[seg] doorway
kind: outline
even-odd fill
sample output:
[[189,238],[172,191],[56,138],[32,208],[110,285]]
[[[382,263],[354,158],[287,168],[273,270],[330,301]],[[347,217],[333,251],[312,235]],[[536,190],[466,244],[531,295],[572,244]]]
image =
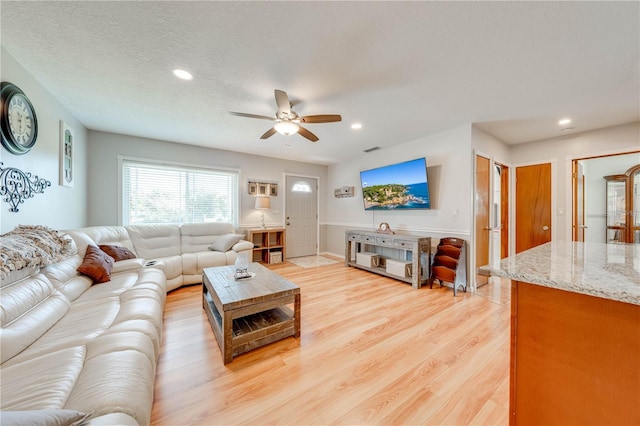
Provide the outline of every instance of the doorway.
[[623,173],[632,166],[640,163],[640,151],[609,153],[597,156],[584,157],[571,160],[572,176],[572,191],[571,240],[576,241],[605,243],[607,233],[606,212],[607,208],[605,176]]
[[286,175],[285,181],[286,185],[285,198],[286,251],[289,258],[313,255],[317,254],[318,248],[318,179],[314,177],[291,175]]
[[[509,167],[494,161],[477,153],[476,158],[475,181],[475,254],[476,268],[489,264],[497,265],[501,259],[508,256],[509,252]],[[488,281],[486,276],[476,273],[476,287],[486,284]]]

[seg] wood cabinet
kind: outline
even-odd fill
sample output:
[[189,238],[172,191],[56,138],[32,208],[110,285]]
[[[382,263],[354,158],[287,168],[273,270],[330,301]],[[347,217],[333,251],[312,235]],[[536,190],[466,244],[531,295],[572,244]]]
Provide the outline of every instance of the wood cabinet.
[[637,357],[640,352],[640,305],[601,298],[512,280],[511,314],[510,416],[510,425],[640,425],[640,364]]
[[253,243],[254,247],[252,253],[252,261],[266,263],[280,263],[286,261],[285,232],[285,228],[270,228],[264,229],[260,228],[258,229],[252,229],[248,230],[248,240]]
[[606,186],[606,243],[615,242],[636,243],[640,242],[640,163],[630,168],[623,174],[605,176]]
[[[418,289],[428,281],[430,268],[431,238],[411,235],[389,234],[383,234],[367,231],[346,231],[345,236],[345,265],[355,267],[410,283],[414,288]],[[378,260],[367,264],[357,263],[358,254],[366,258],[374,258]]]

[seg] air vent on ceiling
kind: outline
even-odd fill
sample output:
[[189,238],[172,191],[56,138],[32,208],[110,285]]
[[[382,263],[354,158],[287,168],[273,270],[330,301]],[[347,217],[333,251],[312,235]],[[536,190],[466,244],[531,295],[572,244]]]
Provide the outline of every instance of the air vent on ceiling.
[[371,148],[370,148],[363,151],[363,152],[367,153],[380,149],[380,147],[376,146]]

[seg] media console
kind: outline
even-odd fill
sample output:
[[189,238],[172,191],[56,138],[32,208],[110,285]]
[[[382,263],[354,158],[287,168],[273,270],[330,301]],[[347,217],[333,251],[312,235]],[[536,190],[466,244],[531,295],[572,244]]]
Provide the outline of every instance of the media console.
[[[375,232],[351,230],[345,232],[345,265],[362,269],[409,283],[417,289],[428,282],[430,269],[431,238],[422,236],[394,234],[383,234]],[[373,262],[366,264],[357,262],[358,254],[371,254],[378,259],[377,265]],[[406,263],[408,267],[398,271],[397,267],[398,263]],[[387,268],[387,260],[391,261],[392,268]],[[373,256],[362,256],[362,258],[369,258]]]

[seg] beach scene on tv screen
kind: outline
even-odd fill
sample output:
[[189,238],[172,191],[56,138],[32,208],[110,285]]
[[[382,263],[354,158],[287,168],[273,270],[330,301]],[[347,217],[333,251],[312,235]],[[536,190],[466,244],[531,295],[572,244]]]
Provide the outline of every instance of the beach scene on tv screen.
[[419,209],[430,209],[430,203],[426,169],[426,162],[423,158],[360,172],[361,177],[362,189],[365,210]]

